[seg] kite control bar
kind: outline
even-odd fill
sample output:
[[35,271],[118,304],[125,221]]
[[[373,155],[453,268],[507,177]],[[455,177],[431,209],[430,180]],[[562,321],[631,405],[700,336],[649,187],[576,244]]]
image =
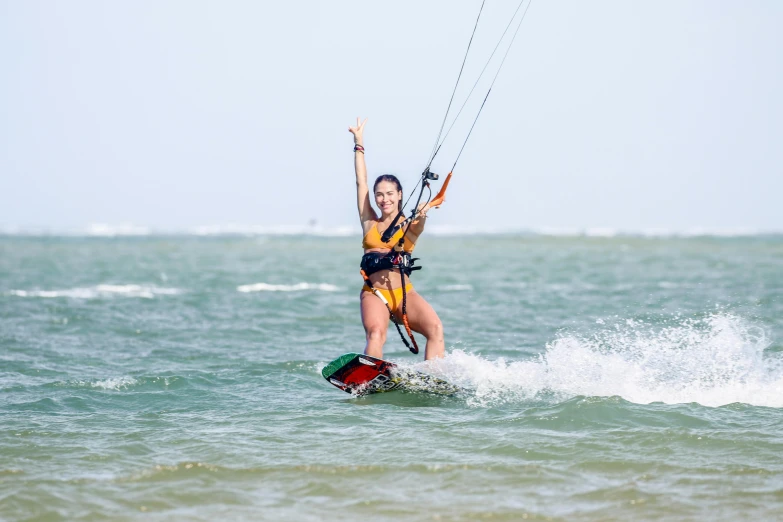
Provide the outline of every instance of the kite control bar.
[[[430,171],[428,166],[422,174],[423,184],[416,204],[409,217],[398,224],[398,222],[404,215],[402,209],[397,215],[391,224],[381,236],[381,241],[385,243],[389,241],[394,234],[401,228],[413,221],[419,215],[419,206],[424,188],[429,186],[428,180],[435,180],[439,179],[439,175]],[[446,191],[452,175],[451,171],[436,196],[429,203],[430,208],[437,208],[444,202]]]

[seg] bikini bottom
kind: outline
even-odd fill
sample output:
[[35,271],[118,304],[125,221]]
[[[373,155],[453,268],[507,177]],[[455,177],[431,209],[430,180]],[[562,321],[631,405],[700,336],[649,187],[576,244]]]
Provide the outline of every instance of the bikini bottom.
[[[370,292],[376,291],[384,297],[392,311],[396,311],[402,304],[403,291],[402,287],[396,288],[390,290],[385,288],[371,288],[365,284],[361,291]],[[408,283],[405,288],[405,292],[410,293],[413,289],[412,283]]]

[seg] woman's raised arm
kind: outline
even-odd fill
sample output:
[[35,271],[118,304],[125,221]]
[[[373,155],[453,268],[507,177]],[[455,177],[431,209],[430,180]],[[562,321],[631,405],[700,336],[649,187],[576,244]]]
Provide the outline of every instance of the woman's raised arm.
[[377,220],[377,216],[371,205],[369,194],[369,189],[367,179],[367,174],[364,154],[363,137],[363,129],[367,120],[361,121],[357,118],[356,127],[349,127],[349,131],[354,135],[354,162],[356,178],[357,192],[357,203],[360,219],[363,225],[368,221]]

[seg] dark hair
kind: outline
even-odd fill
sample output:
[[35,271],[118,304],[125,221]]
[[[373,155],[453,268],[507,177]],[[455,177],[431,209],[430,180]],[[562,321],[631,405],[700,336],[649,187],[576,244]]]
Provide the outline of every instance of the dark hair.
[[[396,186],[398,191],[402,192],[402,187],[400,182],[396,176],[389,174],[385,174],[378,177],[375,182],[373,186],[373,193],[375,192],[379,183],[384,181],[394,183]],[[402,210],[402,196],[398,204],[398,210]]]

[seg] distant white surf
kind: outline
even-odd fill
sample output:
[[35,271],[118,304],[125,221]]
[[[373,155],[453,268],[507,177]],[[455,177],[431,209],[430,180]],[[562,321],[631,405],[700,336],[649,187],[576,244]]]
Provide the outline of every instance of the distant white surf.
[[450,285],[443,285],[436,287],[441,291],[473,291],[473,286],[469,284],[452,284]]
[[360,229],[355,226],[342,226],[330,227],[312,226],[282,225],[278,226],[246,225],[231,224],[229,225],[211,225],[194,227],[186,230],[185,233],[189,235],[204,236],[221,236],[225,235],[256,236],[260,235],[287,236],[309,235],[331,237],[342,237],[356,235],[360,234]]
[[101,284],[91,287],[79,287],[70,289],[54,290],[11,290],[6,294],[19,297],[50,298],[56,298],[91,299],[117,296],[152,299],[158,296],[177,295],[183,293],[182,289],[172,288],[165,288],[153,286],[131,284],[125,285]]
[[[317,225],[266,225],[236,224],[204,225],[185,228],[158,228],[127,223],[117,224],[94,223],[83,229],[30,228],[11,226],[0,227],[0,235],[37,237],[44,236],[91,237],[176,236],[305,236],[342,237],[361,236],[361,229],[356,225],[325,226]],[[427,234],[437,236],[508,235],[519,236],[574,237],[604,238],[629,237],[669,238],[778,236],[783,235],[783,230],[768,230],[746,227],[728,227],[722,228],[694,227],[679,229],[653,228],[639,229],[627,229],[606,227],[489,227],[443,225],[432,224],[427,227]]]
[[775,235],[781,235],[783,231],[766,230],[744,227],[711,228],[701,227],[696,227],[680,229],[653,228],[643,229],[627,229],[604,227],[569,228],[549,227],[541,227],[528,230],[532,235],[562,237],[584,237],[603,238],[626,237],[653,237],[667,238],[686,237],[745,237]]
[[99,223],[101,224],[92,224],[88,226],[86,233],[89,236],[107,237],[128,236],[146,236],[152,233],[150,228],[145,226],[139,226],[128,223],[116,225],[105,224]]
[[295,292],[313,290],[329,292],[340,291],[339,287],[326,283],[311,283],[302,282],[290,285],[280,284],[274,284],[260,283],[241,285],[237,287],[237,291],[245,293],[256,292]]

